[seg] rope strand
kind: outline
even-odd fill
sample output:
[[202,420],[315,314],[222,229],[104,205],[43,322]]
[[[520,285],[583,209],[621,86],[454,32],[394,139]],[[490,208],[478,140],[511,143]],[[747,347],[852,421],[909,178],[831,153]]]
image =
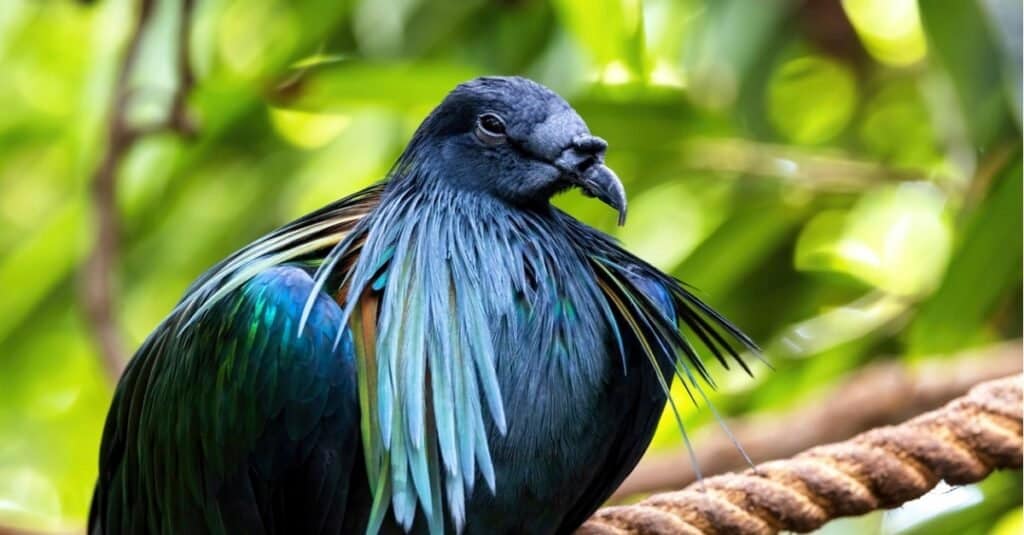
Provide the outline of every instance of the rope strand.
[[702,534],[774,534],[783,531],[809,532],[836,518],[863,514],[874,510],[892,508],[924,494],[942,480],[954,485],[981,481],[994,470],[1022,467],[1022,375],[981,383],[963,397],[899,425],[874,429],[843,442],[812,448],[789,459],[763,463],[754,470],[711,477],[678,491],[656,494],[635,505],[602,508],[577,531],[577,535]]

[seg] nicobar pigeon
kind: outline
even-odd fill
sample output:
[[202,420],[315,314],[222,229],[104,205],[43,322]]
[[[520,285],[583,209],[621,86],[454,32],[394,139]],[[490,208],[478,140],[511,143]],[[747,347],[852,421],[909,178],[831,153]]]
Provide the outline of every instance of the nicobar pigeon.
[[614,240],[550,205],[551,197],[574,186],[616,209],[623,224],[627,203],[622,183],[603,161],[607,145],[559,95],[532,81],[517,77],[484,77],[459,85],[427,116],[385,180],[284,226],[239,250],[203,274],[136,352],[119,383],[105,425],[88,529],[90,534],[570,533],[605,501],[637,463],[652,437],[674,376],[702,397],[701,382],[714,386],[697,347],[726,364],[757,348],[747,336],[671,277],[628,252]]

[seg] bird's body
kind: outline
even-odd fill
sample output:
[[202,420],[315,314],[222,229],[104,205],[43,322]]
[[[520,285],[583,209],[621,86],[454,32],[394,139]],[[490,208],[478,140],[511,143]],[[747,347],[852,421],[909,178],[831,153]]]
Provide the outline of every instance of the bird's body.
[[691,374],[707,374],[679,327],[684,324],[718,356],[734,352],[721,333],[750,341],[671,278],[626,252],[611,239],[550,206],[549,196],[574,184],[625,212],[625,199],[617,180],[602,164],[604,146],[561,99],[531,81],[493,77],[462,85],[426,120],[387,181],[311,214],[251,244],[206,273],[140,348],[119,385],[104,434],[98,482],[90,518],[90,533],[327,533],[374,532],[559,533],[572,531],[613,492],[645,450],[666,400],[666,383],[675,371],[697,386]]

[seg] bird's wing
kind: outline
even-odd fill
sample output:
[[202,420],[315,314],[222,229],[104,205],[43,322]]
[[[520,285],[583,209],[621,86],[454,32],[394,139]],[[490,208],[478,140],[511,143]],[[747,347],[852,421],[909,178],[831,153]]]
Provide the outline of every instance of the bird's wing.
[[329,526],[337,530],[343,520],[348,482],[358,448],[358,414],[354,353],[350,335],[334,348],[334,338],[342,318],[339,305],[324,293],[318,298],[302,335],[296,335],[296,325],[313,282],[306,269],[281,265],[259,274],[216,304],[179,337],[168,330],[157,332],[142,348],[121,382],[107,423],[101,451],[101,470],[89,531],[107,533],[165,532],[263,533],[293,530],[317,534]]
[[727,370],[731,359],[749,374],[750,370],[741,354],[746,351],[760,359],[760,351],[755,342],[723,316],[688,290],[682,282],[662,272],[624,249],[610,237],[588,228],[564,213],[560,213],[578,247],[588,254],[593,274],[605,297],[616,315],[619,334],[632,334],[655,369],[659,369],[658,360],[660,355],[671,360],[675,373],[687,388],[701,393],[700,380],[714,389],[715,383],[696,347],[704,346]]
[[[342,312],[336,301],[318,288],[311,275],[314,260],[346,237],[377,199],[379,188],[343,200],[265,237],[220,264],[194,284],[187,296],[135,354],[116,390],[101,444],[100,471],[89,519],[89,533],[253,533],[338,531],[344,516],[349,477],[363,468],[353,463],[359,449],[359,414],[352,335],[342,325]],[[308,310],[304,310],[309,295],[315,295]]]

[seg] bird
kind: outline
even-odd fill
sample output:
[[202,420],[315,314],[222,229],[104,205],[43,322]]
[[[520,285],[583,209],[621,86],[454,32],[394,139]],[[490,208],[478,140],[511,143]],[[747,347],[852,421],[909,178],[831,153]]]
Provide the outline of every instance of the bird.
[[285,225],[243,247],[202,274],[137,350],[117,384],[102,434],[99,469],[88,520],[89,534],[179,533],[248,534],[309,533],[571,533],[614,492],[642,456],[667,405],[679,415],[668,389],[681,380],[695,403],[714,382],[705,360],[750,369],[744,359],[759,350],[753,340],[701,299],[688,286],[627,251],[614,238],[579,221],[550,203],[553,197],[573,188],[610,206],[624,225],[628,201],[621,179],[604,163],[608,146],[562,97],[537,82],[517,76],[488,76],[458,84],[424,120],[383,180]]

